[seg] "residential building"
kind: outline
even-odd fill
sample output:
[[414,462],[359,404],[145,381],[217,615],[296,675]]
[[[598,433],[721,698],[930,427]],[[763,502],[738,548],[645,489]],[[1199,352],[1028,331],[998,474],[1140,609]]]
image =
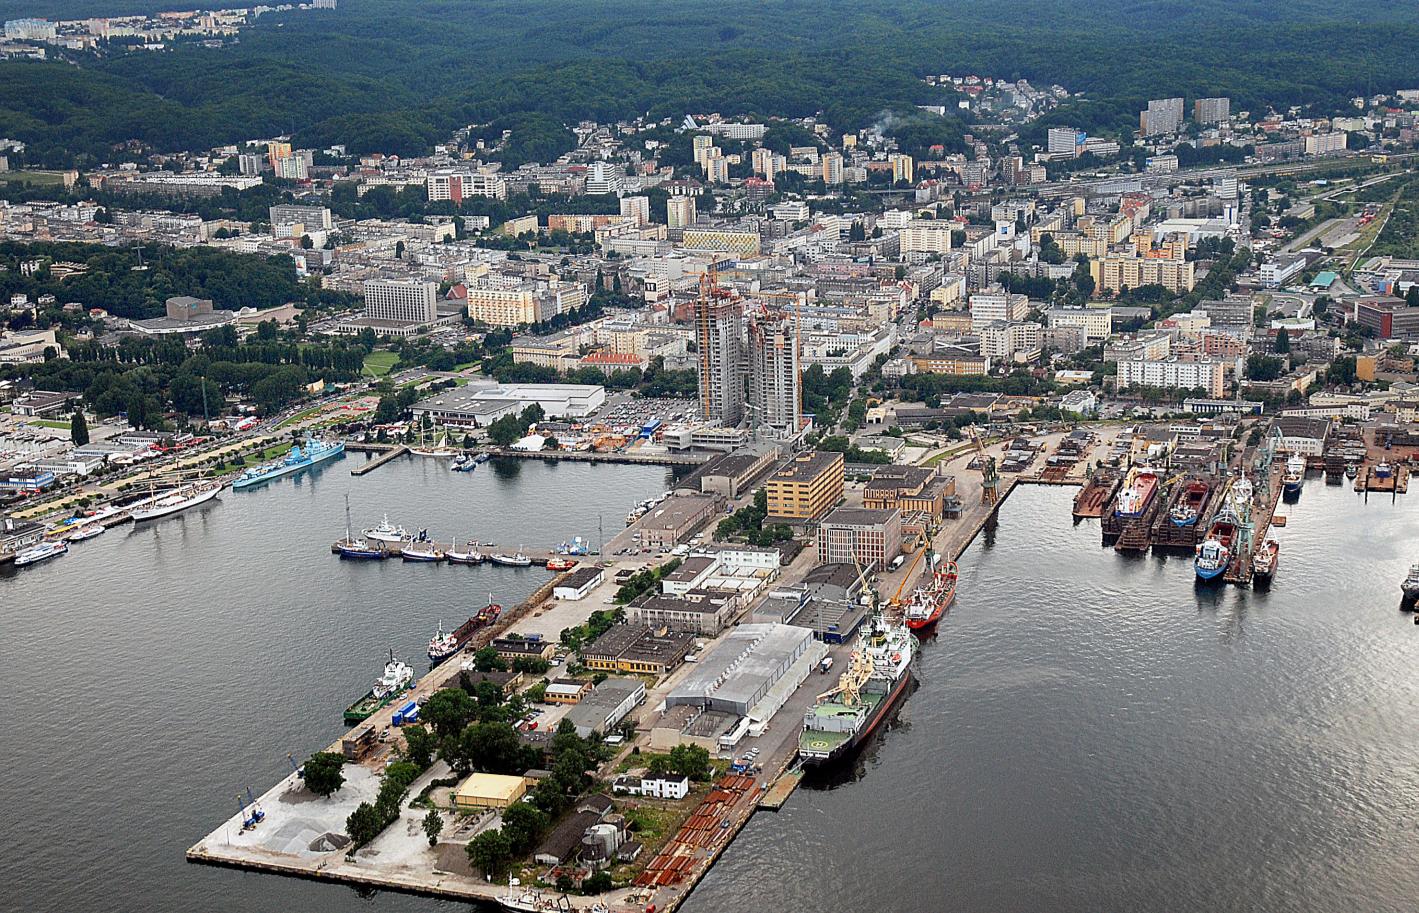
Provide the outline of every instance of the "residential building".
[[1324,155],[1340,153],[1346,151],[1348,135],[1345,131],[1337,131],[1313,134],[1304,137],[1304,155]]
[[430,201],[450,201],[457,204],[474,197],[505,199],[507,195],[507,185],[505,179],[498,174],[473,171],[440,170],[428,175],[426,181],[427,196]]
[[814,521],[824,516],[842,497],[844,482],[844,458],[842,453],[826,451],[811,451],[797,455],[788,463],[773,473],[766,482],[767,508],[769,517],[775,520]]
[[1126,254],[1113,254],[1091,261],[1090,270],[1099,291],[1116,292],[1123,288],[1135,289],[1145,285],[1160,285],[1175,293],[1184,293],[1192,290],[1195,284],[1195,262],[1178,259],[1134,256]]
[[744,329],[741,303],[728,299],[705,295],[695,302],[695,325],[699,367],[698,383],[701,415],[705,420],[729,426],[738,425],[743,418],[746,399],[745,386]]
[[948,254],[952,248],[951,232],[956,224],[948,220],[911,219],[899,232],[899,248],[902,254],[916,253],[939,254]]
[[1197,98],[1194,103],[1194,121],[1200,125],[1211,125],[1225,122],[1230,119],[1230,99],[1226,97],[1214,97],[1210,98]]
[[543,322],[558,314],[566,313],[581,307],[587,300],[586,288],[578,282],[567,282],[555,277],[543,280],[529,280],[516,276],[486,276],[467,283],[467,314],[473,320],[487,325],[512,327]]
[[620,215],[634,218],[637,225],[644,226],[650,223],[650,213],[649,198],[644,196],[625,196],[620,199]]
[[781,317],[776,319],[766,318],[750,320],[748,328],[748,395],[749,421],[753,427],[773,429],[780,437],[798,432],[801,394],[798,333],[791,318]]
[[901,182],[912,183],[914,179],[914,162],[912,156],[902,153],[893,153],[888,156],[888,161],[892,169],[892,180],[894,184]]
[[1107,338],[1112,333],[1112,310],[1108,308],[1063,308],[1055,307],[1046,312],[1047,325],[1052,330],[1066,328],[1077,328],[1083,331],[1086,344],[1092,344]]
[[843,183],[843,167],[844,161],[841,154],[834,152],[830,152],[822,156],[821,165],[822,177],[826,185],[839,185]]
[[1139,360],[1119,361],[1117,383],[1120,390],[1136,385],[1173,389],[1188,389],[1201,388],[1209,397],[1220,398],[1224,391],[1224,362],[1215,360],[1185,360],[1172,358],[1164,360]]
[[843,563],[882,569],[902,550],[902,513],[899,509],[838,507],[825,516],[819,526],[818,539],[818,557],[821,564]]
[[1023,320],[1029,312],[1029,300],[1026,295],[1009,293],[1002,290],[995,290],[974,294],[969,297],[969,306],[972,330],[978,331],[981,326],[999,322],[1014,322]]
[[269,220],[273,228],[280,226],[301,226],[301,233],[332,230],[333,225],[332,211],[327,207],[286,204],[279,204],[268,207]]
[[671,229],[682,229],[694,224],[696,220],[696,204],[694,196],[684,195],[680,196],[672,196],[667,199],[667,226]]
[[1026,363],[1037,359],[1041,353],[1043,327],[1039,323],[1024,321],[991,323],[979,328],[981,343],[981,355],[990,359]]
[[1140,115],[1140,132],[1142,136],[1147,137],[1176,133],[1181,129],[1184,115],[1184,100],[1180,97],[1150,100],[1147,109]]

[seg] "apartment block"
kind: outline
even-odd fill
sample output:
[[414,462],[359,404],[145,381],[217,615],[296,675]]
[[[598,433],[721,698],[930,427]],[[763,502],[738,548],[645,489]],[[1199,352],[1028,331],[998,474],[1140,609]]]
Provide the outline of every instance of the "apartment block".
[[1224,394],[1224,362],[1216,360],[1190,360],[1169,359],[1155,360],[1119,361],[1117,383],[1120,390],[1137,385],[1174,389],[1186,389],[1201,388],[1211,397],[1216,398]]

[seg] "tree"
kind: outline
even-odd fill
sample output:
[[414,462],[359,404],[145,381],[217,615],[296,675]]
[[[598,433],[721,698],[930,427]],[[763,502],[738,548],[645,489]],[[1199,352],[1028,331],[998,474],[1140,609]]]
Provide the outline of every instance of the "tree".
[[1405,298],[1406,307],[1419,307],[1419,284],[1415,284],[1410,286],[1406,293]]
[[672,749],[669,755],[669,760],[676,774],[700,781],[708,778],[710,755],[706,749],[700,746],[685,744],[681,744]]
[[498,654],[496,648],[488,645],[476,651],[473,658],[475,670],[481,672],[504,671],[507,665]]
[[602,894],[612,889],[613,883],[610,873],[602,869],[583,880],[582,889],[585,894]]
[[368,802],[362,802],[347,818],[346,831],[356,847],[363,846],[375,838],[384,827],[384,819],[375,806]]
[[1281,327],[1278,331],[1275,339],[1274,350],[1276,354],[1280,355],[1289,354],[1290,350],[1290,343],[1289,332],[1285,327]]
[[314,240],[307,234],[302,234],[300,241],[300,246],[304,249],[309,250],[314,248]]
[[402,731],[405,742],[404,757],[421,770],[425,770],[431,765],[438,741],[437,737],[423,725],[405,726]]
[[461,731],[476,714],[477,708],[471,697],[460,688],[446,688],[435,693],[425,702],[420,711],[422,719],[429,723],[440,738],[446,738]]
[[71,418],[70,433],[72,443],[79,447],[89,444],[90,438],[85,416],[81,408],[76,408]]
[[488,438],[499,446],[506,447],[521,438],[525,432],[526,426],[517,416],[507,415],[494,420],[488,427]]
[[303,777],[306,787],[319,796],[328,797],[341,788],[344,783],[343,767],[345,760],[343,755],[332,752],[319,752],[312,755],[303,766]]
[[430,847],[436,846],[444,824],[442,817],[436,809],[430,809],[423,820],[423,829]]
[[467,845],[467,852],[470,863],[475,869],[482,872],[486,880],[490,881],[505,868],[512,858],[510,842],[500,830],[486,830],[478,835]]
[[509,842],[513,855],[520,856],[530,852],[546,829],[550,821],[546,813],[529,803],[518,802],[506,809],[502,816],[502,830]]

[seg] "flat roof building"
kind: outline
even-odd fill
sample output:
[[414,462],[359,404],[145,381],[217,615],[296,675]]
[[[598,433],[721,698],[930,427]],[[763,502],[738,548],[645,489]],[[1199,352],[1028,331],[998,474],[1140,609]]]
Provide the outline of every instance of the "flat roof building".
[[580,650],[584,665],[593,670],[633,674],[663,675],[678,667],[693,647],[695,634],[633,622],[611,627],[593,642]]
[[666,699],[667,708],[688,705],[746,716],[789,671],[796,661],[808,651],[813,643],[812,633],[806,629],[780,624],[746,624],[734,629],[701,658],[692,672],[671,691]]
[[469,775],[453,792],[453,804],[461,809],[506,809],[526,794],[527,786],[524,777],[476,772]]
[[829,511],[842,497],[844,480],[844,454],[828,451],[810,451],[798,455],[771,475],[766,485],[767,505],[769,518],[803,521],[817,520]]
[[608,678],[596,686],[594,690],[568,712],[565,718],[572,723],[580,737],[587,738],[594,732],[608,733],[630,714],[646,697],[646,685],[639,680],[626,678]]
[[902,513],[897,508],[881,509],[840,507],[832,511],[820,524],[818,539],[819,561],[824,564],[843,563],[883,568],[900,553],[902,541]]

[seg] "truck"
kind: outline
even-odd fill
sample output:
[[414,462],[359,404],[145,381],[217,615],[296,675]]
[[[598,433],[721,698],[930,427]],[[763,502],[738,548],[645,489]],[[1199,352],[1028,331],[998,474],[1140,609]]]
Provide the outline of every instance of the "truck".
[[899,569],[905,561],[905,555],[900,555],[900,554],[894,558],[890,564],[890,569],[893,570]]
[[832,667],[834,663],[833,657],[825,655],[818,665],[818,667],[820,674],[826,674]]

